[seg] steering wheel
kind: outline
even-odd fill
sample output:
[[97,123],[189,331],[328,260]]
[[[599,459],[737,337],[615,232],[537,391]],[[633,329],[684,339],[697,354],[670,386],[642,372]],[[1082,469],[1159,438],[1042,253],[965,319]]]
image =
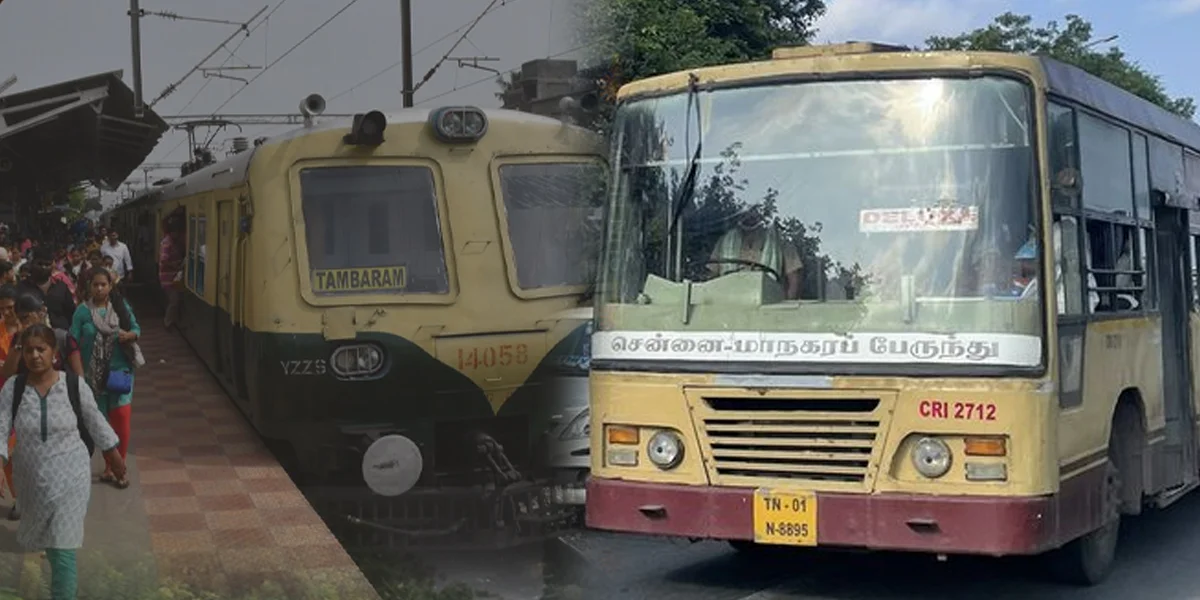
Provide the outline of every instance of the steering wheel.
[[730,258],[723,258],[721,259],[712,259],[705,261],[704,265],[719,264],[735,264],[755,268],[764,271],[774,278],[776,282],[782,283],[784,279],[781,274],[774,269],[762,263],[750,260]]

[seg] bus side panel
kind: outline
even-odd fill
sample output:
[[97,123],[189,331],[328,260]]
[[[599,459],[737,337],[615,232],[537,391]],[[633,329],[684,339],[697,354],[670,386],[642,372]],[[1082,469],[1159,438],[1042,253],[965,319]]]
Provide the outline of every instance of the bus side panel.
[[[1162,457],[1165,422],[1162,399],[1161,324],[1157,319],[1139,316],[1126,319],[1096,321],[1088,324],[1083,357],[1082,400],[1081,405],[1061,407],[1058,420],[1059,464],[1063,488],[1068,487],[1070,480],[1084,472],[1104,464],[1107,458],[1113,416],[1119,398],[1124,394],[1136,399],[1141,407],[1146,447],[1143,474],[1146,494],[1152,494],[1164,488],[1179,474],[1165,473]],[[1090,526],[1078,533],[1084,533],[1100,525],[1099,509],[1092,505]]]

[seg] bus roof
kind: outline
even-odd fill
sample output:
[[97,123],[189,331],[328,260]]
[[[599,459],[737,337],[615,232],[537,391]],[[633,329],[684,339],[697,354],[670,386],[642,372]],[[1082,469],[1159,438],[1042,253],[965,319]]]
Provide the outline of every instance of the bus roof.
[[1145,130],[1200,152],[1200,125],[1184,118],[1107,81],[1092,75],[1077,67],[1047,57],[1039,57],[1047,88],[1049,92],[1077,102]]
[[860,43],[815,48],[810,51],[776,51],[776,59],[701,68],[656,76],[625,84],[618,93],[618,101],[638,96],[676,92],[686,88],[690,75],[695,74],[701,83],[713,83],[772,78],[801,73],[885,72],[990,69],[1003,70],[1026,74],[1052,94],[1072,100],[1127,123],[1200,152],[1200,126],[1081,69],[1046,57],[992,52],[933,52],[906,50],[897,47]]

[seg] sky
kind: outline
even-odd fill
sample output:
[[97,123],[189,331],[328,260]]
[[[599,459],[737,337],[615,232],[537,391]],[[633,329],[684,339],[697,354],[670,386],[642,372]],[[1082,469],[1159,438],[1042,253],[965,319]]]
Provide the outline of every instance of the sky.
[[[141,0],[141,9],[185,16],[244,22],[265,6],[271,16],[248,37],[241,35],[228,45],[230,49],[245,40],[232,59],[227,51],[219,52],[203,66],[237,65],[264,66],[279,61],[265,71],[226,71],[230,75],[247,79],[258,77],[248,86],[236,81],[193,74],[174,92],[152,107],[159,115],[228,113],[296,113],[302,97],[317,92],[328,100],[328,113],[348,113],[401,108],[401,24],[399,0],[359,0],[287,56],[280,56],[350,2],[338,0]],[[101,72],[124,69],[124,81],[132,86],[130,23],[127,0],[7,0],[0,4],[0,81],[15,73],[20,81],[7,94]],[[453,57],[490,56],[499,60],[480,63],[500,71],[515,69],[528,60],[547,57],[578,58],[584,51],[566,52],[581,46],[574,32],[571,0],[495,0],[493,7],[453,52]],[[141,20],[144,92],[148,102],[182,77],[238,28],[230,25],[182,21],[150,16]],[[414,77],[417,81],[449,51],[471,22],[494,0],[413,0]],[[414,94],[417,105],[462,104],[497,107],[495,73],[461,66],[449,60]],[[185,133],[170,131],[147,161],[177,164],[189,159]],[[242,134],[230,129],[215,139],[244,135],[250,138],[284,132],[295,126],[245,127]],[[149,178],[178,176],[178,168],[152,172]],[[392,65],[398,66],[352,91],[348,90]],[[129,179],[141,182],[144,174],[138,170]]]
[[[226,72],[255,80],[250,84],[193,74],[153,108],[160,114],[261,113],[295,112],[301,97],[314,92],[326,96],[331,114],[400,107],[400,68],[396,67],[359,87],[353,87],[399,61],[400,46],[399,0],[356,0],[344,12],[285,57],[283,53],[348,4],[349,0],[142,0],[142,9],[241,22],[265,6],[271,16],[248,37],[237,37],[228,48],[242,42],[234,58],[222,50],[204,65],[274,65],[265,71]],[[1170,94],[1200,97],[1200,80],[1192,64],[1194,32],[1200,31],[1200,0],[828,0],[829,11],[819,22],[818,42],[865,40],[916,45],[931,35],[955,34],[984,24],[1006,10],[1033,15],[1039,23],[1075,12],[1094,23],[1096,38],[1120,35],[1114,43],[1152,72],[1162,76]],[[20,77],[15,92],[104,71],[123,69],[126,83],[132,81],[127,0],[5,0],[0,6],[0,81],[12,73]],[[455,50],[452,56],[488,56],[500,59],[485,65],[504,71],[516,68],[527,60],[549,56],[574,59],[582,55],[571,18],[574,0],[494,0],[495,5]],[[149,100],[180,78],[236,29],[231,26],[148,17],[142,20],[144,88]],[[417,80],[450,50],[461,33],[493,0],[413,0],[415,67]],[[473,104],[486,107],[499,106],[493,74],[448,61],[415,93],[418,104]],[[169,132],[148,160],[155,163],[179,163],[189,158],[184,133]],[[246,127],[241,134],[251,138],[287,131],[287,127]],[[152,172],[150,178],[178,175],[177,169]],[[217,135],[217,142],[240,134],[228,130]],[[139,170],[129,180],[144,179]]]
[[1159,75],[1171,96],[1189,96],[1200,100],[1200,79],[1195,68],[1195,37],[1200,28],[1200,0],[827,0],[828,11],[818,24],[817,42],[838,42],[851,40],[906,44],[919,44],[932,35],[953,35],[986,25],[997,15],[1008,11],[1032,16],[1038,25],[1053,20],[1063,23],[1065,15],[1076,14],[1093,23],[1094,38],[1101,39],[1114,35],[1120,36],[1113,43],[1150,72]]

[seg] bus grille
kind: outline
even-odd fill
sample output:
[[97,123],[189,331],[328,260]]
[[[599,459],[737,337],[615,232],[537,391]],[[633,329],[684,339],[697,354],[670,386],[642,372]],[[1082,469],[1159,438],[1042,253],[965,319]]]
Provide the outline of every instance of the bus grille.
[[695,404],[698,429],[702,432],[709,456],[708,468],[714,483],[720,485],[758,485],[772,479],[783,485],[798,485],[818,489],[850,489],[863,487],[878,463],[882,426],[891,404],[878,397],[799,397],[779,395],[734,395],[709,393],[701,395]]

